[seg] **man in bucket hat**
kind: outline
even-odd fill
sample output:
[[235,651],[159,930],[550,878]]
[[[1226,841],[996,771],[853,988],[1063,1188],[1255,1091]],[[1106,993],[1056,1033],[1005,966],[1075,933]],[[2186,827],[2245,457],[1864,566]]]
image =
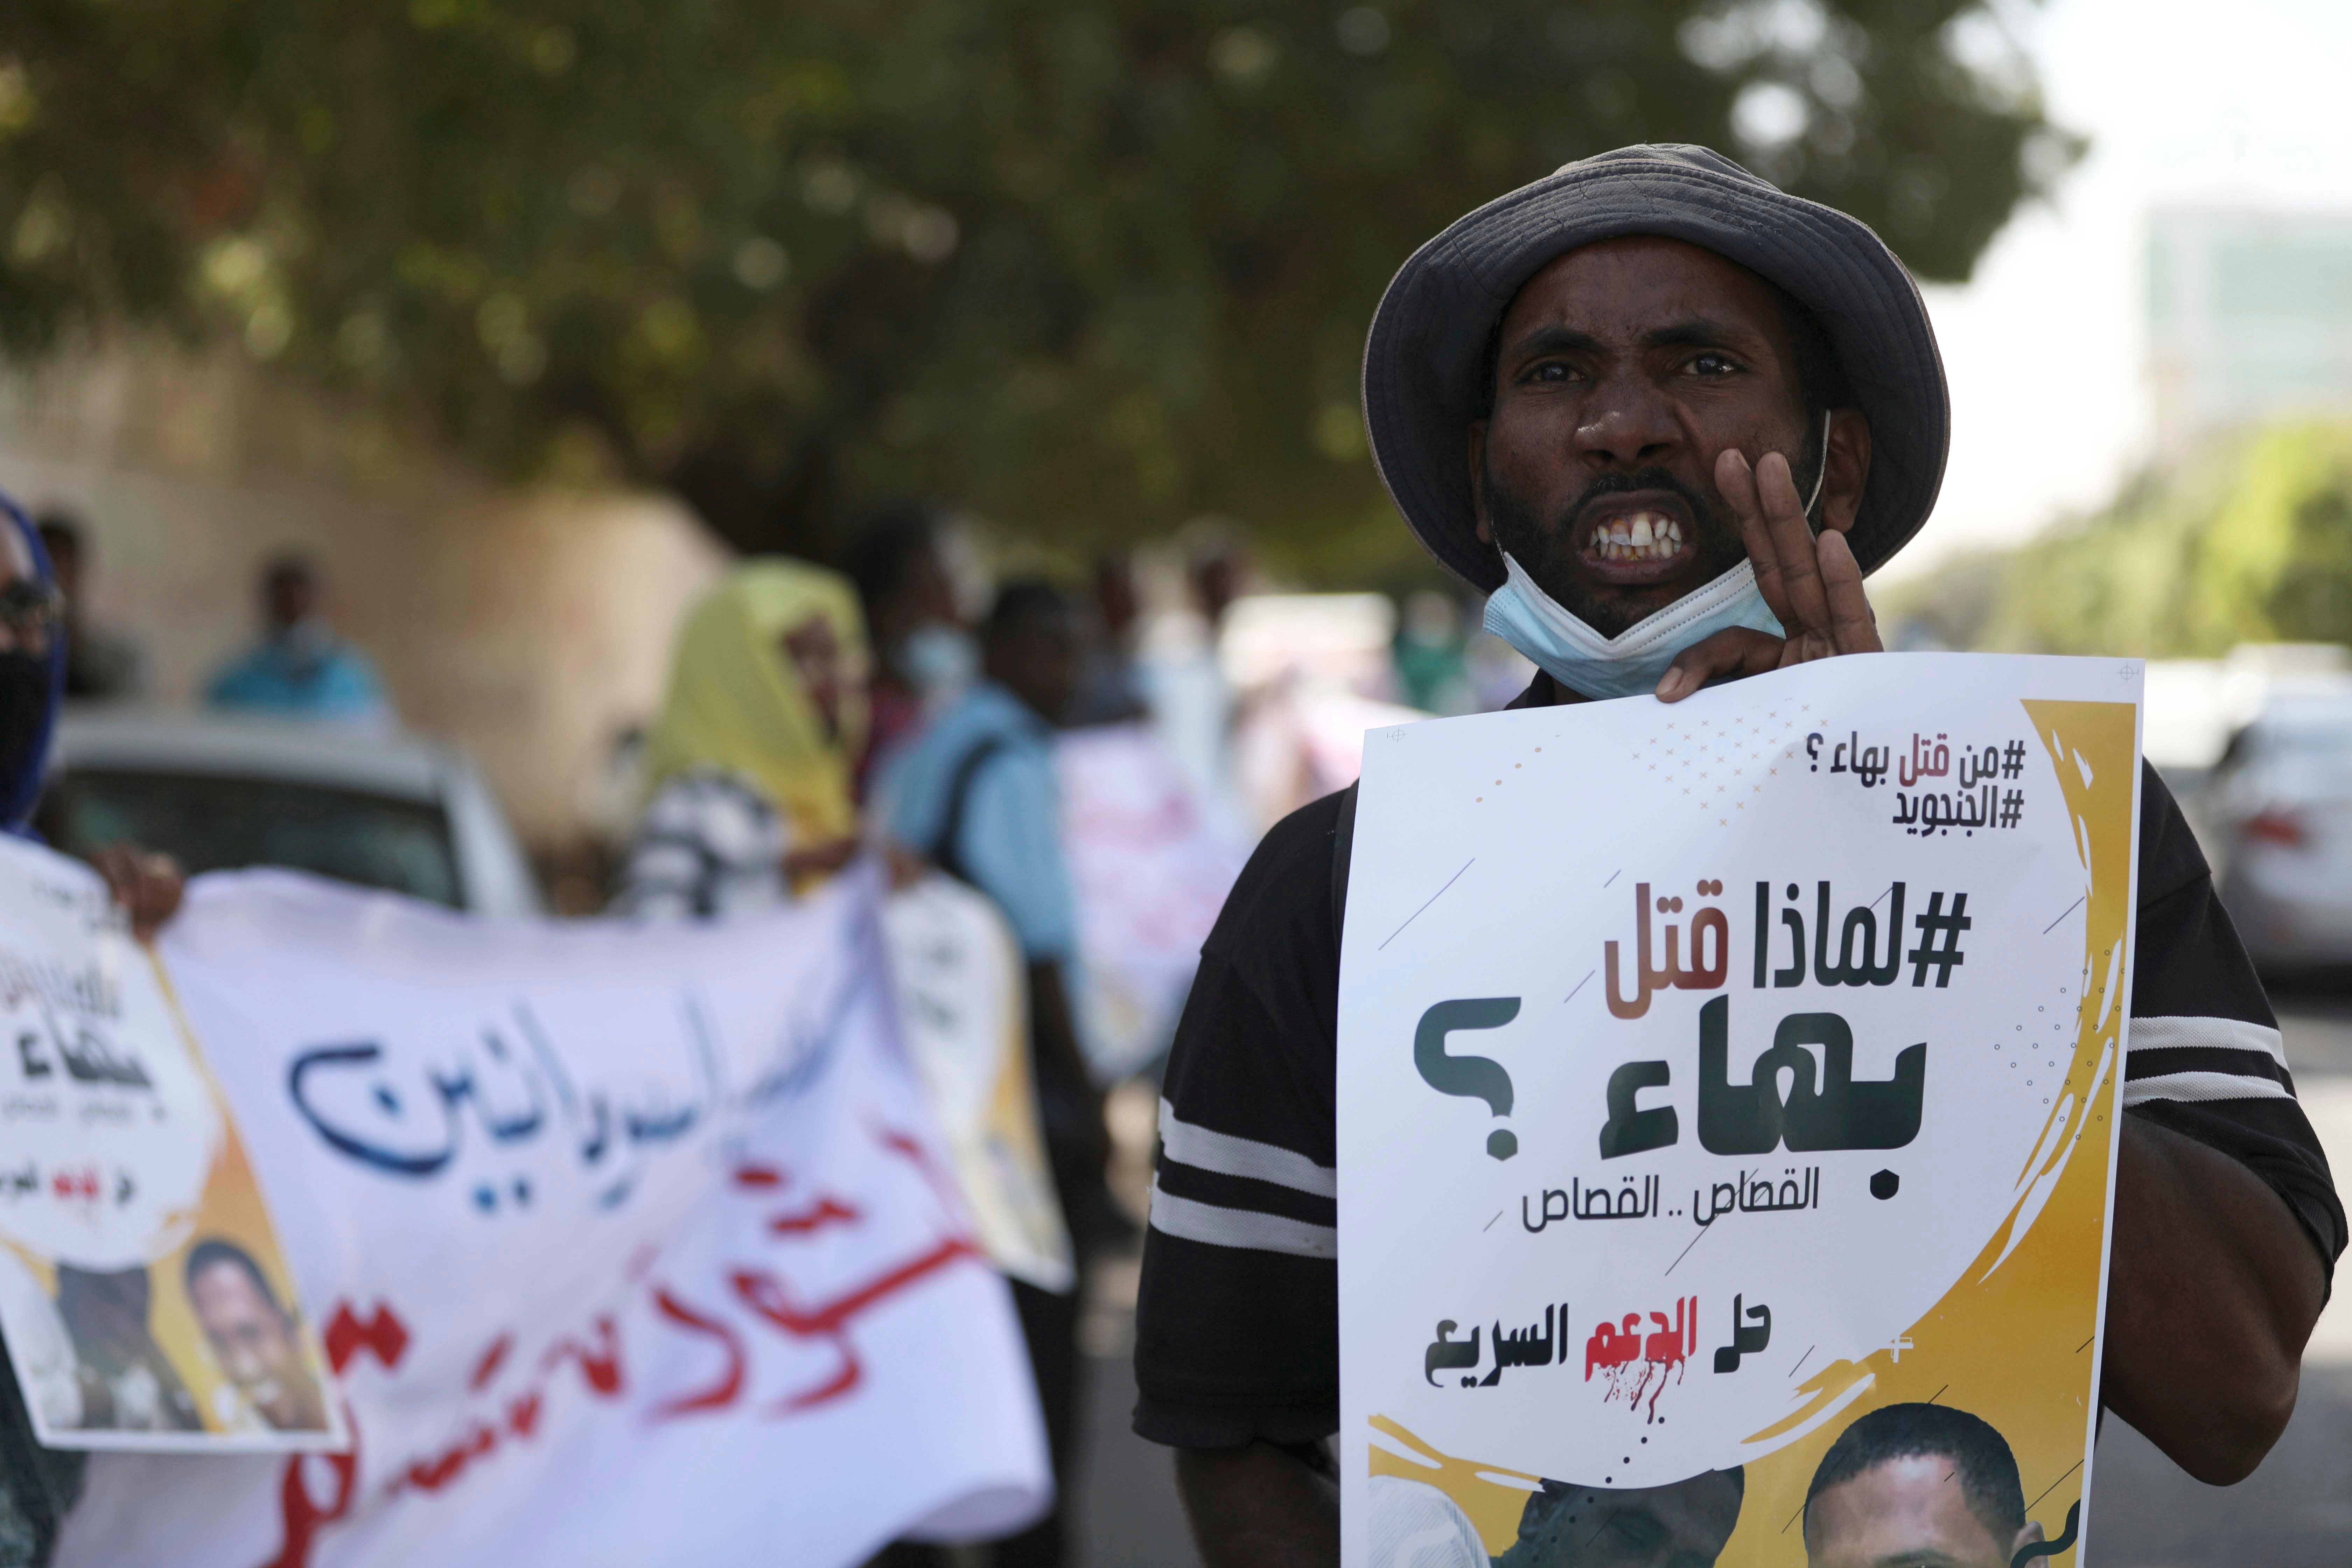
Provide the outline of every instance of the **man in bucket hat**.
[[[1909,274],[1866,225],[1790,195],[1702,147],[1636,146],[1587,159],[1479,208],[1421,247],[1391,283],[1368,336],[1363,397],[1373,455],[1397,507],[1432,555],[1489,596],[1486,624],[1539,668],[1519,707],[1643,694],[1676,701],[1709,681],[1880,647],[1862,581],[1914,535],[1931,510],[1948,450],[1948,402],[1929,320]],[[1138,1317],[1136,1430],[1179,1449],[1179,1476],[1204,1559],[1212,1565],[1337,1563],[1337,1495],[1324,1443],[1338,1423],[1334,1077],[1339,924],[1354,795],[1344,791],[1303,808],[1267,833],[1209,938],[1170,1060]],[[2347,1231],[2319,1143],[2297,1105],[2271,1011],[2173,799],[2151,771],[2144,776],[2136,967],[2109,1303],[2105,1401],[2200,1480],[2233,1482],[2258,1464],[2292,1413],[2303,1347]]]

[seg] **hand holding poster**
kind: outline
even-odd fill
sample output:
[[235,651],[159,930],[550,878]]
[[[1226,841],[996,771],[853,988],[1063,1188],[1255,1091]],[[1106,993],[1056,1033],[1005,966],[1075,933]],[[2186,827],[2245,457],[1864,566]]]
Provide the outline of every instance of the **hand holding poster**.
[[1413,1562],[1566,1563],[1600,1531],[1636,1531],[1741,1568],[1880,1560],[1952,1510],[1970,1563],[2065,1562],[2083,1541],[2134,904],[2139,666],[2117,661],[1926,656],[1832,660],[1707,691],[1672,708],[1641,699],[1378,731],[1368,742],[1344,931],[1338,1081],[1345,1561],[1397,1563],[1405,1542],[1454,1543]]

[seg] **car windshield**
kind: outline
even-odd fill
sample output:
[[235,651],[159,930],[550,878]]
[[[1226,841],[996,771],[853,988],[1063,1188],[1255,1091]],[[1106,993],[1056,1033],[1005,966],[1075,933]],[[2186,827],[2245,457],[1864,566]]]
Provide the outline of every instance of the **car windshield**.
[[457,908],[461,903],[458,876],[446,816],[437,805],[361,791],[274,780],[215,774],[82,768],[71,770],[53,782],[39,816],[43,831],[60,850],[84,857],[110,844],[125,843],[170,853],[191,873],[258,866],[290,868]]
[[2298,715],[2268,726],[2263,751],[2290,777],[2315,784],[2341,784],[2352,783],[2352,710]]

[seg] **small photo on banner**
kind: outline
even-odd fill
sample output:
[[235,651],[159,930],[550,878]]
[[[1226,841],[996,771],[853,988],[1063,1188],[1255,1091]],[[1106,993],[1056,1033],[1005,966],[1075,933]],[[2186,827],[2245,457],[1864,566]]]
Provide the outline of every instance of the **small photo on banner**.
[[152,954],[129,936],[98,878],[79,863],[17,840],[0,843],[0,1329],[38,1442],[49,1447],[209,1452],[345,1449],[348,1441],[314,1325],[301,1306],[239,1132]]

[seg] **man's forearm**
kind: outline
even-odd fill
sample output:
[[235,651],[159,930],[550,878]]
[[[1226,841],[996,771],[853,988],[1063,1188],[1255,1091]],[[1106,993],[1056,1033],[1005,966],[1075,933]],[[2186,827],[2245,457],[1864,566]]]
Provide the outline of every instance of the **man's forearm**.
[[1338,1490],[1329,1480],[1283,1449],[1261,1443],[1238,1450],[1179,1450],[1176,1462],[1179,1486],[1205,1568],[1334,1568],[1340,1553]]
[[2295,1404],[2301,1352],[2325,1298],[2325,1274],[2317,1251],[2283,1199],[2237,1161],[2137,1116],[2126,1116],[2118,1164],[2103,1398],[2107,1405],[2200,1481],[2228,1485],[2251,1473],[2284,1429]]

